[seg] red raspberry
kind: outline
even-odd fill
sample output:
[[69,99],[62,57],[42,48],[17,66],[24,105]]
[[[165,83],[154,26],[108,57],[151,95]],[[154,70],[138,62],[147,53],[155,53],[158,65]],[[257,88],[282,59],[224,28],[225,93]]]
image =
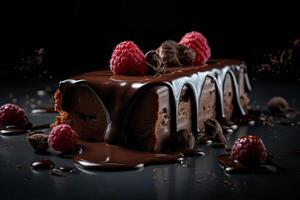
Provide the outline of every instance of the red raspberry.
[[186,33],[182,38],[179,43],[188,47],[189,48],[193,49],[196,53],[196,57],[194,63],[194,64],[198,64],[200,65],[206,63],[208,59],[209,59],[211,55],[211,51],[209,45],[208,47],[207,39],[200,33],[195,31],[191,31],[193,32]]
[[52,128],[48,138],[48,144],[56,151],[65,152],[73,151],[77,144],[78,136],[77,134],[69,125],[65,124],[61,124]]
[[257,164],[262,161],[266,160],[267,156],[267,153],[266,148],[263,142],[259,137],[251,135],[247,135],[240,138],[235,141],[232,147],[231,154],[232,159],[241,163],[248,164]]
[[0,127],[9,126],[7,125],[20,126],[26,126],[30,125],[27,115],[24,110],[17,105],[13,104],[5,104],[0,107]]
[[110,67],[111,71],[115,74],[128,75],[145,75],[145,74],[147,70],[147,66],[145,61],[145,57],[141,50],[139,49],[137,45],[130,41],[126,41],[119,43],[115,48],[112,54],[112,56],[110,62]]

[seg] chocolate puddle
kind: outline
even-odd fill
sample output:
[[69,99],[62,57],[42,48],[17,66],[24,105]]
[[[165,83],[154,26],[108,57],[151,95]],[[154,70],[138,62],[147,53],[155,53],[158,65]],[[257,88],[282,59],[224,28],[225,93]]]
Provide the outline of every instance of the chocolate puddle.
[[[79,143],[82,147],[80,151],[76,154],[74,158],[74,162],[84,168],[93,170],[110,171],[118,171],[139,169],[145,166],[150,165],[161,164],[178,163],[182,161],[184,156],[183,153],[162,154],[138,151],[128,149],[120,146],[103,143],[84,141],[80,141]],[[196,150],[194,151],[190,151],[184,152],[190,155],[203,155],[203,153],[199,153],[200,151]]]
[[49,169],[51,169],[55,167],[54,163],[50,160],[46,159],[48,160],[42,160],[33,162],[31,165],[34,170]]
[[40,106],[42,107],[37,107],[31,110],[31,113],[34,114],[41,114],[54,113],[58,113],[54,110],[54,106],[43,106],[45,107]]
[[30,131],[38,130],[41,129],[45,129],[50,128],[50,124],[39,124],[41,125],[36,125],[31,127],[31,128],[26,127],[14,126],[5,126],[2,130],[1,128],[0,132],[2,135],[8,135],[6,136],[13,135],[17,135],[27,133]]
[[19,127],[5,127],[5,128],[0,130],[0,133],[3,135],[16,135],[23,134],[28,132],[28,129],[26,129]]
[[273,174],[278,172],[278,169],[276,165],[270,161],[264,162],[266,163],[261,163],[257,165],[253,166],[250,166],[242,164],[243,163],[236,162],[232,160],[230,155],[227,154],[219,156],[218,164],[227,172],[230,173],[240,174],[247,173],[268,174]]

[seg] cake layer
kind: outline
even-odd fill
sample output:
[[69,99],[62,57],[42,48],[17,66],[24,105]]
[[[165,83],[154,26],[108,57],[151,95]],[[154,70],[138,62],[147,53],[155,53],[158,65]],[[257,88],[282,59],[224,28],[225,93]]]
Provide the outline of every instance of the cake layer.
[[202,66],[171,68],[164,74],[153,76],[133,76],[113,75],[108,71],[97,71],[83,74],[61,82],[59,87],[61,94],[61,109],[68,113],[68,122],[77,132],[81,138],[94,139],[114,144],[120,144],[143,150],[156,151],[163,151],[172,148],[193,148],[197,135],[203,128],[203,123],[206,119],[217,118],[229,120],[236,114],[245,114],[249,101],[247,95],[250,88],[246,67],[243,62],[235,60],[216,60]]

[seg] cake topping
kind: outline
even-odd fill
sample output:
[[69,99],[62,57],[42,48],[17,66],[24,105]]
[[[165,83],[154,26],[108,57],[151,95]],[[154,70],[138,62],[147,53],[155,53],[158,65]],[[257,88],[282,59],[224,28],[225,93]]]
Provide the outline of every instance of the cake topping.
[[6,126],[28,127],[32,126],[28,119],[27,115],[24,110],[17,105],[13,104],[5,104],[0,107],[0,127],[2,128]]
[[69,125],[65,124],[61,124],[54,127],[53,128],[50,133],[48,139],[48,143],[52,148],[53,150],[63,152],[69,152],[74,150],[77,145],[78,136],[77,134]]
[[141,51],[138,46],[131,41],[124,41],[118,44],[113,51],[112,56],[110,62],[110,68],[113,74],[126,75],[133,75],[140,76],[149,74],[151,75],[156,74],[161,74],[165,72],[165,67],[175,67],[186,66],[194,64],[199,65],[203,64],[209,59],[211,52],[206,39],[201,33],[193,31],[188,33],[184,35],[179,43],[171,40],[168,40],[161,44],[158,49],[149,51],[145,56]]
[[266,148],[263,142],[259,137],[251,135],[247,135],[240,138],[235,141],[232,147],[231,154],[232,161],[233,160],[244,164],[251,165],[256,165],[263,161],[265,161],[267,157],[267,153]]
[[149,74],[161,74],[165,72],[165,68],[168,67],[176,67],[192,65],[196,57],[196,52],[192,49],[171,40],[168,40],[163,43],[156,50],[152,50],[146,53],[145,57],[147,66],[149,67],[149,71],[148,69]]
[[171,40],[168,40],[161,44],[161,46],[155,51],[157,51],[162,60],[164,65],[167,67],[177,67],[191,65],[195,61],[196,53],[194,50],[176,42]]
[[278,96],[276,96],[272,98],[268,101],[267,105],[268,109],[269,110],[271,114],[278,115],[282,115],[283,113],[283,115],[287,113],[289,109],[289,105],[287,101],[282,97]]
[[196,60],[195,58],[194,64],[199,65],[203,64],[207,62],[211,55],[211,51],[206,39],[201,33],[195,31],[191,31],[193,32],[186,33],[182,38],[179,43],[192,49],[196,52]]
[[145,56],[145,61],[148,67],[148,73],[151,74],[163,74],[165,71],[165,67],[161,58],[158,53],[154,50],[150,50],[152,51],[147,52]]
[[147,71],[147,66],[145,62],[145,57],[144,55],[137,45],[130,41],[126,41],[119,43],[115,48],[112,54],[112,56],[110,62],[110,67],[111,71],[115,74],[126,75],[145,75]]

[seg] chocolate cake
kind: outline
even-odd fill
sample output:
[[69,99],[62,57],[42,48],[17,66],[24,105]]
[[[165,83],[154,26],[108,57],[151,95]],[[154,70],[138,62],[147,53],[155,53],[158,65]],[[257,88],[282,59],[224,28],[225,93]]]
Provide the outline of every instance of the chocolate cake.
[[94,140],[123,146],[138,150],[160,152],[182,148],[192,149],[199,138],[199,133],[203,132],[205,119],[216,119],[221,122],[234,121],[247,112],[249,101],[247,93],[251,90],[246,67],[243,61],[219,59],[212,60],[206,64],[184,67],[174,67],[166,69],[165,73],[156,75],[134,76],[118,75],[108,71],[96,71],[79,75],[60,82],[59,87],[55,95],[55,108],[59,113],[55,124],[67,123],[75,130],[81,139]]

